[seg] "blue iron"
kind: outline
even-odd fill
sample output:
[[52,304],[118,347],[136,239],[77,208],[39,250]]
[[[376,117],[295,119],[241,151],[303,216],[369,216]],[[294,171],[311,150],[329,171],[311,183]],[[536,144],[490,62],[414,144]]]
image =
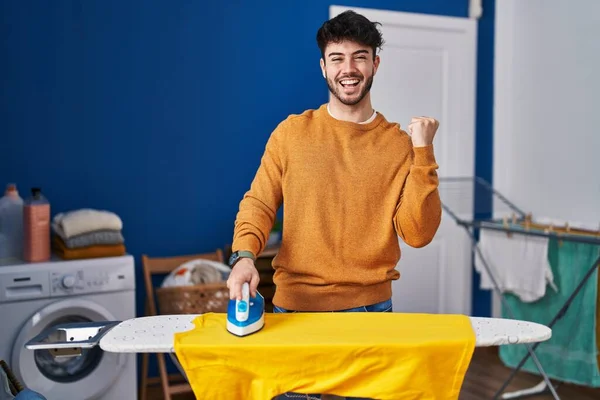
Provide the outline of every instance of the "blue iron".
[[249,283],[244,283],[242,287],[242,300],[230,300],[228,305],[227,316],[227,330],[231,333],[237,336],[246,336],[260,330],[264,325],[264,298],[258,291],[255,298],[250,298]]

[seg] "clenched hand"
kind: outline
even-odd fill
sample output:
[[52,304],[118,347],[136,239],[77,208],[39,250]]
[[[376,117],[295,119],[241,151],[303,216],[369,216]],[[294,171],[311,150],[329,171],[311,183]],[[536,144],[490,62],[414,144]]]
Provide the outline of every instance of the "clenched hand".
[[230,291],[230,300],[242,300],[242,285],[248,281],[250,292],[251,297],[256,297],[258,282],[259,284],[259,275],[252,259],[248,258],[242,258],[234,265],[227,281],[227,286]]
[[409,132],[410,132],[413,144],[416,147],[421,147],[433,144],[433,140],[439,126],[439,123],[436,119],[428,117],[413,117],[408,127]]

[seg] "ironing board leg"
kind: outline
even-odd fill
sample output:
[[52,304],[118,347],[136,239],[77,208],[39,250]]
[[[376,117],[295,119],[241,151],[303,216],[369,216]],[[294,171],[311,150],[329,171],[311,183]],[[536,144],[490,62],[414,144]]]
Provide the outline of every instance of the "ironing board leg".
[[[574,299],[581,290],[587,281],[593,274],[596,269],[600,264],[600,256],[587,272],[581,280],[576,288],[563,305],[552,320],[547,326],[551,328],[555,325],[558,320],[564,316],[570,305]],[[496,394],[494,398],[496,398],[508,385],[512,380],[516,374],[519,369],[523,366],[529,357],[529,354],[526,354],[517,366],[512,372],[507,380],[499,390]],[[537,348],[540,343],[538,342],[534,344],[533,349]],[[553,386],[549,386],[549,390],[553,391]],[[515,396],[510,398],[516,398]]]
[[183,368],[179,362],[175,353],[169,353],[169,355],[172,361],[175,365],[179,371],[188,383],[189,383],[189,381],[185,372]]
[[502,397],[504,399],[515,399],[523,397],[535,395],[545,394],[549,391],[546,384],[543,380],[536,385],[528,389],[519,390],[514,392],[505,393]]

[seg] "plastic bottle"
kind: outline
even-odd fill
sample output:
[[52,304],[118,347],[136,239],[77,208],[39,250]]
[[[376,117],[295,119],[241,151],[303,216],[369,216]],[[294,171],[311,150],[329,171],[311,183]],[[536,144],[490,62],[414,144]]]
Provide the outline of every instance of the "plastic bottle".
[[32,262],[48,261],[51,255],[50,244],[50,205],[48,201],[42,194],[40,188],[33,188],[31,191],[31,196],[25,200],[23,209],[24,233],[24,242],[23,257],[25,261]]
[[23,207],[24,203],[18,192],[15,184],[8,184],[6,188],[4,196],[0,200],[0,259],[21,259],[23,248]]

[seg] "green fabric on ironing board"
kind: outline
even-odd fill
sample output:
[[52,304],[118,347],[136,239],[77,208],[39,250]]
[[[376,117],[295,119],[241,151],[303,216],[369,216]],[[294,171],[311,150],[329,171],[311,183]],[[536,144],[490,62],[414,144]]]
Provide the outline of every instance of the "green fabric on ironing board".
[[[562,381],[600,388],[600,373],[598,365],[597,328],[598,268],[596,270],[575,298],[562,318],[557,321],[553,327],[552,338],[538,346],[535,352],[543,368],[549,377]],[[548,258],[559,291],[557,292],[548,286],[545,297],[533,303],[523,303],[516,297],[510,294],[504,295],[514,314],[514,318],[545,324],[549,324],[558,311],[562,307],[589,269],[597,259],[600,252],[600,246],[549,239]],[[510,346],[500,346],[500,356],[505,365],[514,368],[528,352],[524,345],[512,345]],[[521,370],[540,375],[537,368],[530,357]],[[503,304],[502,312],[503,318],[512,318]]]

